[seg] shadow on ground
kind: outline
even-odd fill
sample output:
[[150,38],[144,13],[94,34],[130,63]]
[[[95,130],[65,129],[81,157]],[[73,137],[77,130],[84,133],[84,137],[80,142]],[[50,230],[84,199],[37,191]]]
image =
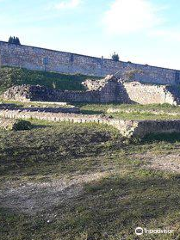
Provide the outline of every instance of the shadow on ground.
[[[179,189],[180,185],[180,175],[168,178],[159,173],[155,173],[152,171],[142,170],[134,174],[128,174],[123,177],[115,176],[97,181],[93,181],[85,185],[83,193],[65,201],[45,211],[38,214],[34,217],[15,213],[2,209],[1,212],[1,219],[3,223],[2,228],[4,239],[23,239],[22,236],[26,236],[27,240],[34,238],[40,240],[42,236],[46,236],[46,239],[62,239],[66,240],[74,239],[83,240],[87,239],[91,240],[116,239],[135,239],[134,229],[139,226],[149,229],[165,229],[167,228],[174,229],[174,235],[164,236],[152,235],[152,239],[175,239],[180,232],[178,221],[178,217],[180,205],[179,199],[180,195]],[[148,237],[144,235],[141,239],[145,240]]]
[[143,143],[151,143],[157,141],[162,141],[171,143],[180,142],[180,134],[178,133],[160,133],[162,134],[158,133],[160,134],[151,134],[144,137],[141,141]]

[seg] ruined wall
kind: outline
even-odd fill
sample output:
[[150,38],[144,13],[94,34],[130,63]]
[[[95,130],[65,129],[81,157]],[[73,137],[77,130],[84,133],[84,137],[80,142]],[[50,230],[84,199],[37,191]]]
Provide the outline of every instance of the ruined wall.
[[64,90],[66,91],[51,89],[43,86],[35,85],[23,85],[19,86],[14,86],[10,88],[5,92],[2,94],[2,98],[6,100],[13,100],[25,102],[30,101],[38,101],[63,102],[99,102],[100,100],[100,96],[99,91],[72,91]]
[[59,122],[82,123],[89,123],[106,124],[112,126],[117,129],[118,129],[121,135],[129,138],[132,137],[143,137],[148,134],[167,133],[174,133],[172,132],[180,133],[180,120],[173,120],[165,121],[167,120],[160,121],[154,120],[135,121],[115,119],[107,118],[96,115],[69,114],[61,113],[49,113],[35,112],[31,112],[15,110],[0,110],[0,118],[21,119],[36,119],[50,121],[55,122]]
[[94,84],[95,85],[91,84],[91,80],[84,81],[84,85],[89,89],[86,91],[72,91],[66,90],[64,91],[60,90],[50,89],[46,87],[37,85],[28,85],[14,86],[10,88],[0,96],[6,100],[12,100],[25,102],[30,101],[41,101],[48,102],[46,101],[57,102],[75,102],[98,103],[124,103],[128,104],[137,103],[145,105],[146,104],[162,104],[167,103],[173,105],[180,105],[180,91],[176,86],[156,85],[152,85],[142,84],[138,82],[123,82],[117,79],[112,76],[109,76],[102,80],[96,80]]
[[125,72],[131,69],[137,69],[142,70],[144,74],[136,74],[135,79],[137,81],[149,83],[164,84],[169,84],[171,85],[180,83],[180,71],[144,65],[130,63],[119,61],[121,62],[116,62],[109,59],[98,58],[64,52],[51,50],[23,45],[19,45],[9,44],[5,42],[0,41],[0,62],[2,66],[8,66],[21,67],[26,68],[32,70],[51,71],[63,73],[73,74],[78,73],[86,75],[99,76],[103,77],[109,74],[113,74],[118,71]]
[[171,90],[171,87],[160,85],[152,85],[142,84],[138,82],[132,82],[126,83],[125,81],[124,86],[125,88],[129,97],[133,102],[145,105],[146,104],[162,104],[167,103],[172,105],[176,105],[179,104],[179,100],[176,96],[175,92],[171,91],[173,88]]
[[109,103],[113,102],[124,103],[130,103],[129,99],[123,91],[123,85],[118,82],[117,80],[113,79],[112,79],[107,82],[103,88],[98,90],[76,91],[72,91],[66,90],[64,91],[60,90],[50,89],[46,87],[37,85],[30,85],[14,86],[10,88],[5,92],[3,93],[1,97],[6,100],[26,101],[39,101],[66,102],[76,102],[99,103]]

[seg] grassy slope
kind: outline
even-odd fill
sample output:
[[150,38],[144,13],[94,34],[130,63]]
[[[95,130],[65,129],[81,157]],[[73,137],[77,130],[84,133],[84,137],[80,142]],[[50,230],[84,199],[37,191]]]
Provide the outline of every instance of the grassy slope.
[[[178,239],[180,218],[179,209],[180,205],[179,200],[180,175],[152,170],[145,170],[140,167],[145,163],[132,157],[134,153],[138,154],[142,153],[151,152],[158,154],[168,154],[178,152],[180,148],[180,140],[175,138],[172,142],[151,140],[151,142],[131,143],[123,143],[123,139],[117,136],[117,132],[108,127],[93,125],[66,124],[64,123],[51,125],[41,122],[42,128],[33,129],[31,132],[5,132],[1,131],[0,138],[0,157],[1,169],[0,180],[1,186],[7,182],[18,183],[32,181],[38,182],[47,181],[51,178],[59,178],[63,173],[71,178],[72,174],[83,174],[106,171],[109,175],[105,178],[85,184],[83,193],[70,201],[59,203],[59,205],[34,216],[30,216],[1,207],[1,229],[0,238],[8,240],[39,240],[43,239],[48,240],[68,240],[73,239],[82,240],[93,239],[109,239],[113,240],[122,238],[131,240],[138,239],[134,233],[134,229],[138,226],[145,227],[149,229],[166,228],[176,229],[174,235],[158,235],[142,236],[141,239],[159,239],[163,240]],[[95,232],[100,235],[107,233],[109,238],[95,238]],[[52,218],[50,223],[47,222],[49,216],[56,216]]]
[[77,74],[78,75],[71,75],[55,73],[51,72],[33,71],[28,70],[24,69],[7,67],[4,67],[0,69],[0,92],[2,92],[13,85],[30,84],[35,85],[37,84],[46,86],[50,88],[53,88],[65,90],[84,90],[83,86],[80,84],[89,77],[86,76]]

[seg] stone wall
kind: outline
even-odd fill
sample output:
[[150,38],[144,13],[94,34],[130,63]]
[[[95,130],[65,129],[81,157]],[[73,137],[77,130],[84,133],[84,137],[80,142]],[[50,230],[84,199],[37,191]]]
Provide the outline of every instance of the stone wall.
[[0,110],[0,118],[21,119],[34,119],[50,121],[55,122],[59,122],[82,123],[93,123],[110,125],[119,130],[120,134],[125,137],[131,138],[132,137],[143,137],[148,134],[167,133],[174,133],[172,132],[180,133],[180,120],[174,120],[164,121],[166,120],[160,121],[154,120],[148,121],[150,120],[138,121],[122,120],[102,117],[97,115],[90,115],[74,114],[52,113],[31,112],[15,110]]
[[133,102],[141,104],[163,104],[167,103],[173,105],[177,105],[180,103],[179,101],[180,93],[177,92],[173,90],[175,88],[171,87],[162,85],[152,85],[142,84],[138,82],[125,82],[124,85],[125,88],[129,97]]
[[[89,89],[86,91],[74,91],[64,90],[66,91],[50,89],[46,87],[37,85],[30,85],[14,86],[8,89],[1,97],[6,100],[27,101],[44,101],[63,102],[61,101],[68,102],[76,102],[99,103],[109,103],[113,102],[124,103],[131,103],[127,95],[124,91],[124,85],[113,76],[109,76],[105,79],[97,81],[101,87],[95,90],[93,89]],[[101,84],[102,81],[105,84]]]
[[100,99],[99,92],[94,92],[88,91],[82,92],[84,91],[71,91],[65,90],[67,91],[57,90],[51,89],[43,86],[35,85],[23,85],[21,86],[14,86],[8,89],[2,96],[3,99],[8,100],[12,100],[25,102],[30,101],[45,101],[60,102],[64,101],[65,102],[99,102]]
[[135,64],[128,62],[121,62],[123,61],[116,62],[110,59],[96,58],[87,56],[64,52],[59,51],[55,51],[41,48],[22,45],[9,44],[5,42],[0,41],[0,64],[3,66],[8,66],[21,67],[26,68],[32,70],[49,71],[72,74],[78,73],[86,75],[99,76],[103,77],[109,74],[113,74],[119,71],[123,73],[129,70],[134,69],[142,70],[144,74],[136,74],[134,80],[137,81],[149,83],[163,84],[167,84],[171,85],[180,83],[180,71],[162,68],[145,65]]
[[105,79],[92,81],[93,80],[87,80],[83,83],[86,87],[87,91],[66,91],[50,89],[46,87],[37,85],[30,85],[14,86],[8,89],[1,97],[6,100],[27,101],[41,101],[64,102],[75,102],[98,103],[127,103],[125,104],[137,103],[145,105],[146,104],[163,104],[180,105],[180,91],[176,86],[156,85],[152,85],[142,84],[138,82],[124,82],[115,78],[114,76],[108,75]]

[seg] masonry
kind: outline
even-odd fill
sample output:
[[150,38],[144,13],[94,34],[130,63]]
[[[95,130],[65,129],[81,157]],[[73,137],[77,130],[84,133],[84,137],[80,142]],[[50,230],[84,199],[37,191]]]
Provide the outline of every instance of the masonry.
[[141,70],[144,74],[135,74],[135,81],[138,81],[144,83],[162,84],[173,85],[180,84],[180,71],[178,70],[167,69],[153,66],[136,64],[122,61],[116,62],[110,59],[91,57],[72,53],[57,51],[41,48],[29,46],[21,45],[10,44],[6,42],[0,41],[0,66],[7,66],[27,68],[27,69],[31,70],[50,71],[62,73],[74,74],[78,73],[91,76],[96,76],[103,77],[109,74],[113,74],[119,71],[122,73],[126,72],[132,69],[136,69]]
[[5,100],[13,100],[23,102],[37,101],[66,102],[75,102],[98,103],[108,103],[131,104],[135,103],[144,104],[163,104],[180,105],[180,94],[178,86],[156,85],[152,85],[144,84],[137,82],[125,82],[121,80],[112,75],[108,75],[105,79],[99,80],[87,80],[81,84],[85,85],[86,91],[71,91],[65,90],[65,91],[47,88],[48,87],[37,85],[27,85],[13,86],[6,91],[0,96]]
[[124,87],[130,100],[133,102],[138,103],[143,105],[148,104],[163,104],[167,103],[173,105],[179,105],[180,103],[180,94],[178,88],[175,86],[160,85],[156,85],[142,84],[138,82],[125,82],[124,85]]
[[0,118],[19,119],[25,119],[23,120],[33,119],[44,120],[52,122],[59,122],[82,123],[89,123],[104,124],[109,125],[119,130],[119,133],[123,136],[128,138],[135,137],[143,137],[149,134],[166,133],[180,133],[180,120],[164,120],[160,121],[154,120],[145,120],[141,121],[133,120],[122,120],[103,117],[96,115],[71,114],[63,113],[51,113],[33,112],[29,112],[21,110],[22,111],[16,110],[0,110]]
[[[114,76],[109,75],[104,79],[97,81],[85,80],[84,85],[88,88],[87,91],[71,91],[65,90],[65,91],[53,89],[50,89],[46,87],[37,85],[28,85],[14,86],[10,88],[2,94],[2,98],[7,100],[26,101],[41,101],[64,102],[77,102],[100,103],[108,103],[112,102],[125,103],[131,103],[130,99],[126,93],[124,88],[122,82],[117,80]],[[96,84],[89,87],[89,82],[93,82]]]

